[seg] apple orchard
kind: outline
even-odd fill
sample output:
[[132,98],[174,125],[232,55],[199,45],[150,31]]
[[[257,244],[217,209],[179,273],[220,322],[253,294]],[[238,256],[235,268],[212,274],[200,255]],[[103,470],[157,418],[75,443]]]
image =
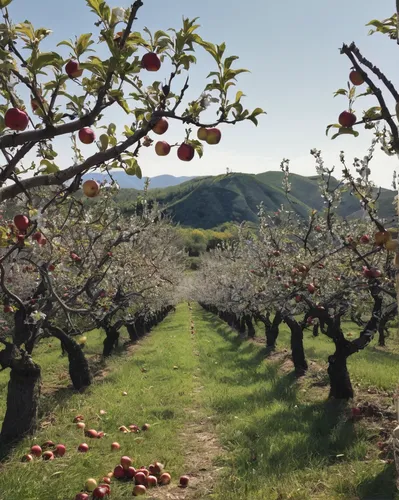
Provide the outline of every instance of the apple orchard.
[[[2,311],[0,329],[0,367],[10,372],[6,411],[0,435],[0,445],[13,443],[37,429],[42,372],[34,357],[38,343],[55,339],[68,359],[70,382],[79,391],[92,384],[92,374],[82,346],[97,328],[103,332],[103,358],[110,357],[117,346],[122,328],[134,343],[155,326],[182,300],[195,300],[243,334],[255,336],[255,323],[264,324],[267,348],[275,349],[282,322],[290,329],[293,368],[299,377],[309,369],[302,338],[311,330],[314,336],[327,335],[336,348],[327,359],[331,398],[350,399],[354,394],[346,359],[368,346],[377,332],[380,345],[384,346],[387,323],[397,317],[397,231],[377,216],[378,191],[370,180],[370,168],[376,146],[393,155],[399,153],[397,118],[389,110],[377,82],[382,82],[399,103],[399,98],[391,82],[352,45],[341,48],[351,63],[348,88],[336,92],[349,100],[349,106],[339,116],[336,135],[358,135],[357,126],[363,125],[374,133],[368,154],[348,167],[344,153],[339,154],[344,177],[338,182],[317,149],[312,151],[325,210],[312,212],[307,219],[298,216],[290,199],[289,160],[282,161],[287,204],[274,214],[259,206],[259,227],[252,233],[242,224],[237,242],[223,244],[202,256],[200,269],[191,276],[187,293],[186,255],[175,228],[157,205],[148,203],[146,190],[137,200],[134,213],[124,217],[115,202],[116,183],[101,184],[84,176],[96,171],[111,175],[116,168],[141,178],[140,148],[152,148],[160,158],[170,154],[187,163],[221,141],[221,126],[249,120],[256,125],[263,109],[247,110],[242,105],[243,92],[235,89],[237,78],[246,69],[235,68],[237,56],[226,55],[225,44],[216,45],[201,38],[196,20],[184,19],[181,29],[135,32],[135,21],[145,1],[137,0],[127,8],[111,8],[102,0],[85,0],[93,16],[92,33],[54,43],[54,52],[41,51],[42,41],[53,36],[50,29],[34,27],[30,22],[14,22],[7,6],[19,0],[0,0],[3,17],[0,34],[0,146],[3,159],[0,175],[1,224],[0,229],[0,280]],[[188,100],[190,68],[196,63],[196,51],[205,51],[212,69],[200,95]],[[344,221],[339,210],[343,194],[348,191],[358,198],[363,218]],[[62,170],[57,162],[56,139],[61,135],[69,140],[74,163]],[[379,105],[367,110],[360,121],[355,115],[356,89],[364,86],[364,95],[376,97]],[[344,318],[351,318],[361,329],[359,337],[349,339],[340,326]],[[126,115],[125,126],[117,126],[106,117],[110,107],[121,108]],[[168,142],[168,126],[174,120],[181,125],[181,141],[175,145]],[[135,471],[136,495],[143,494],[150,475]],[[109,487],[86,485],[96,499],[107,496]],[[171,476],[158,470],[158,480],[167,484]],[[108,54],[106,58],[95,55],[98,46]],[[79,493],[75,500],[89,499],[89,493]],[[118,465],[125,475],[131,464]],[[95,153],[87,154],[87,146],[95,147]],[[55,451],[61,456],[66,451],[60,448]]]

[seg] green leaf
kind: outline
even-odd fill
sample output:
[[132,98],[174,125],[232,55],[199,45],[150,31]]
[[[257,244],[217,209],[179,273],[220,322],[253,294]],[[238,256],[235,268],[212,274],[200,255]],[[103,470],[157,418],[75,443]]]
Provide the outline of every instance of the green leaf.
[[42,161],[41,159],[40,165],[42,165],[46,167],[47,168],[42,169],[41,172],[43,174],[50,174],[58,172],[60,170],[58,166],[52,162],[48,160],[43,159]]
[[328,134],[331,128],[337,128],[337,129],[341,128],[341,125],[339,124],[331,124],[327,126],[326,130],[326,134],[328,137]]
[[76,44],[76,53],[77,57],[81,56],[83,53],[87,51],[89,46],[93,44],[94,44],[94,40],[90,40],[92,33],[86,33],[88,34],[83,34],[78,37]]
[[12,1],[13,0],[0,0],[0,8],[4,8],[8,6]]
[[142,179],[142,171],[139,165],[137,163],[136,168],[136,175],[138,179]]
[[48,66],[53,66],[58,68],[62,68],[63,60],[60,55],[55,52],[48,52],[46,53],[40,53],[35,59],[30,61],[31,67],[34,72],[40,71],[43,67]]
[[345,95],[345,97],[348,93],[349,92],[345,89],[341,88],[342,89],[338,89],[334,94],[334,98],[335,97],[339,95]]
[[87,5],[96,13],[99,15],[101,14],[100,9],[100,5],[105,1],[103,0],[86,0]]
[[235,101],[238,102],[239,102],[242,97],[246,95],[241,91],[238,91],[236,94]]
[[227,58],[226,57],[224,64],[224,68],[227,69],[225,70],[230,69],[231,65],[235,60],[239,59],[238,56],[231,56]]
[[115,134],[116,129],[116,125],[114,123],[110,123],[107,130],[107,134],[112,136],[113,135]]
[[109,139],[107,134],[102,134],[99,138],[101,145],[100,151],[106,151],[108,147],[109,141]]
[[57,44],[57,47],[60,46],[64,45],[67,46],[73,50],[74,50],[74,46],[71,41],[65,40],[62,41]]

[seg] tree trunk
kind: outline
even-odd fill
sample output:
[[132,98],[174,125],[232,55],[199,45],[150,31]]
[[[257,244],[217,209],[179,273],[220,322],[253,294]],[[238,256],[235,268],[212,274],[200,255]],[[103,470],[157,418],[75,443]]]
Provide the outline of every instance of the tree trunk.
[[330,390],[329,397],[337,399],[352,399],[354,394],[347,366],[347,357],[344,346],[336,342],[336,352],[328,358],[329,365],[328,368],[328,373],[330,381]]
[[291,331],[291,341],[292,359],[294,364],[296,376],[300,376],[304,375],[308,368],[305,356],[303,344],[303,333],[302,329],[300,325],[296,320],[291,317],[284,318]]
[[139,339],[135,326],[133,323],[125,325],[130,338],[131,342],[137,342]]
[[88,362],[80,345],[62,330],[52,326],[49,330],[51,334],[59,340],[64,351],[68,354],[69,368],[69,373],[73,386],[76,390],[80,390],[91,385],[92,379]]
[[11,368],[10,379],[8,384],[7,407],[0,436],[0,444],[10,443],[18,440],[27,434],[32,433],[36,430],[37,422],[41,380],[41,368],[25,353],[20,351],[13,346],[8,347],[2,352],[3,356],[0,362],[3,367],[8,366]]
[[250,338],[254,338],[255,336],[255,330],[251,317],[248,315],[245,316],[245,321],[248,331],[248,337]]
[[282,318],[281,313],[277,311],[272,323],[270,320],[270,313],[267,313],[266,317],[262,321],[264,322],[265,326],[266,346],[271,349],[276,347],[276,343],[279,333],[279,326],[282,322]]
[[313,336],[316,337],[319,335],[319,324],[317,323],[313,325]]
[[114,348],[117,347],[119,338],[119,330],[116,329],[112,327],[107,327],[106,329],[105,327],[106,337],[103,342],[103,355],[104,357],[108,357],[111,355]]

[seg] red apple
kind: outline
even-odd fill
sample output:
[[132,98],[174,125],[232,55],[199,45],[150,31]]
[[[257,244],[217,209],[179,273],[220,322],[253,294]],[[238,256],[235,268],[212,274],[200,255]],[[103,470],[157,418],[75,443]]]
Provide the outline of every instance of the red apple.
[[111,450],[116,451],[114,450],[119,450],[120,448],[120,444],[116,442],[113,442],[111,445]]
[[168,130],[169,124],[167,120],[168,119],[161,117],[156,123],[152,130],[155,133],[159,135],[161,135],[165,133]]
[[136,433],[140,432],[140,428],[136,425],[129,425],[129,427],[130,431]]
[[177,155],[180,160],[183,161],[191,161],[194,157],[195,151],[193,147],[190,144],[184,143],[179,146],[179,147],[177,151]]
[[111,485],[109,484],[111,484],[111,480],[110,477],[106,476],[102,478],[101,482],[104,483]]
[[310,324],[313,322],[313,316],[312,318],[311,316],[307,318],[307,323]]
[[147,478],[147,487],[153,487],[157,486],[158,482],[157,478],[153,475],[149,475]]
[[31,447],[31,454],[36,457],[40,457],[42,454],[42,450],[40,446],[36,445],[35,445]]
[[119,466],[116,466],[113,472],[113,477],[117,478],[118,479],[125,477],[125,471],[122,465],[117,465]]
[[146,431],[150,429],[150,424],[146,423],[144,424],[143,425],[141,429],[142,431]]
[[356,86],[362,85],[364,83],[364,79],[360,72],[354,70],[350,72],[349,78],[352,84]]
[[14,224],[17,228],[20,231],[24,231],[28,228],[30,223],[28,217],[23,215],[16,215],[14,218]]
[[74,500],[89,500],[89,495],[87,493],[81,492],[76,495]]
[[99,485],[101,486],[97,486],[93,491],[92,496],[93,499],[102,499],[109,495],[110,490],[109,490],[103,486]]
[[356,417],[361,416],[361,409],[358,407],[352,407],[351,409],[351,413],[353,417]]
[[139,472],[145,473],[143,474],[147,477],[148,477],[150,473],[148,469],[142,466],[143,467],[139,467],[141,468],[136,471]]
[[146,483],[146,476],[143,472],[137,471],[134,478],[135,479],[135,483],[139,485],[145,485]]
[[98,182],[94,180],[91,179],[84,182],[82,187],[84,195],[90,198],[96,197],[99,194],[100,190],[100,186]]
[[42,455],[43,460],[54,460],[54,456],[53,452],[49,451],[45,451]]
[[313,294],[315,291],[315,286],[311,283],[309,284],[308,284],[307,288],[309,293]]
[[171,478],[170,474],[165,472],[165,473],[162,474],[159,479],[159,484],[162,485],[166,485],[170,483],[171,479]]
[[320,225],[316,225],[314,229],[316,230],[314,231],[320,232],[322,229]]
[[82,415],[78,415],[74,417],[73,422],[73,423],[80,422],[84,420],[84,416]]
[[215,145],[219,143],[221,139],[221,132],[219,129],[215,128],[210,128],[212,129],[208,129],[206,138],[206,142],[210,145]]
[[84,70],[80,68],[80,63],[76,60],[71,60],[66,64],[65,69],[65,71],[70,78],[77,78],[81,76]]
[[84,453],[86,453],[89,449],[89,445],[88,447],[87,443],[81,443],[78,447],[78,451]]
[[302,301],[302,297],[299,295],[298,294],[295,298],[296,302],[298,303]]
[[183,487],[187,487],[189,483],[189,477],[186,475],[184,475],[180,477],[179,482],[180,486]]
[[83,422],[78,422],[76,425],[76,427],[83,430],[85,427],[85,423]]
[[133,479],[135,476],[137,472],[135,468],[131,466],[126,469],[125,470],[125,477],[130,478],[128,479]]
[[66,452],[66,448],[65,445],[61,444],[59,444],[55,447],[55,451],[54,452],[56,456],[60,457],[64,456]]
[[161,62],[157,54],[152,52],[151,52],[144,55],[141,61],[141,66],[148,71],[155,72],[159,70],[161,66]]
[[133,496],[138,496],[145,495],[146,493],[146,487],[143,485],[136,485],[133,489]]
[[11,306],[9,305],[5,305],[3,309],[4,313],[14,312],[13,311],[13,310]]
[[126,456],[122,456],[120,462],[125,471],[126,470],[132,465],[132,459],[130,457]]
[[93,438],[97,438],[98,434],[98,432],[97,431],[93,429],[90,429],[85,433],[88,437]]
[[95,138],[95,134],[93,130],[88,127],[83,127],[85,128],[80,129],[78,134],[80,141],[84,144],[90,144],[94,142]]
[[339,123],[342,127],[349,128],[350,128],[356,123],[357,119],[355,114],[347,111],[343,111],[339,116]]
[[5,126],[12,130],[19,131],[24,131],[27,127],[29,123],[29,118],[26,112],[17,108],[11,108],[7,110],[7,111],[4,117]]
[[23,462],[29,462],[33,460],[33,456],[31,454],[27,454],[23,456],[21,460]]
[[207,140],[208,130],[206,128],[202,127],[198,129],[197,134],[198,139],[202,141],[206,141]]
[[170,153],[171,147],[166,141],[158,141],[155,146],[155,151],[158,156],[166,156]]

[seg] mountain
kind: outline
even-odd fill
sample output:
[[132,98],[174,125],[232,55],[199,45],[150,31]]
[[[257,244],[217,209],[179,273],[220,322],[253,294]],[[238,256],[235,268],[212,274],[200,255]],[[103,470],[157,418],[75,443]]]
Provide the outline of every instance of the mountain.
[[[318,180],[316,176],[306,177],[294,174],[290,174],[291,191],[288,200],[282,187],[283,173],[278,171],[271,171],[255,175],[251,174],[234,173],[216,176],[198,177],[176,185],[160,189],[153,188],[150,193],[150,198],[157,200],[174,221],[184,226],[208,229],[219,226],[226,222],[239,222],[246,221],[257,223],[258,206],[262,202],[266,211],[276,211],[283,205],[288,206],[302,216],[306,216],[311,209],[321,210],[324,205],[318,187]],[[395,218],[393,202],[396,192],[382,188],[378,204],[380,216],[384,218]],[[361,217],[362,213],[359,209],[359,201],[347,191],[343,196],[339,214],[345,217]],[[137,195],[137,191],[122,188],[118,195],[119,202],[124,212],[129,212]],[[338,185],[338,181],[332,178],[332,186]]]
[[[160,188],[164,188],[177,185],[195,178],[186,176],[176,177],[172,175],[159,175],[150,179],[150,189]],[[122,171],[117,171],[112,173],[112,176],[121,188],[130,188],[143,191],[145,179],[138,179],[137,177],[128,175]],[[102,182],[111,180],[110,176],[106,174],[96,173],[84,175],[83,179],[94,179],[101,183]]]

